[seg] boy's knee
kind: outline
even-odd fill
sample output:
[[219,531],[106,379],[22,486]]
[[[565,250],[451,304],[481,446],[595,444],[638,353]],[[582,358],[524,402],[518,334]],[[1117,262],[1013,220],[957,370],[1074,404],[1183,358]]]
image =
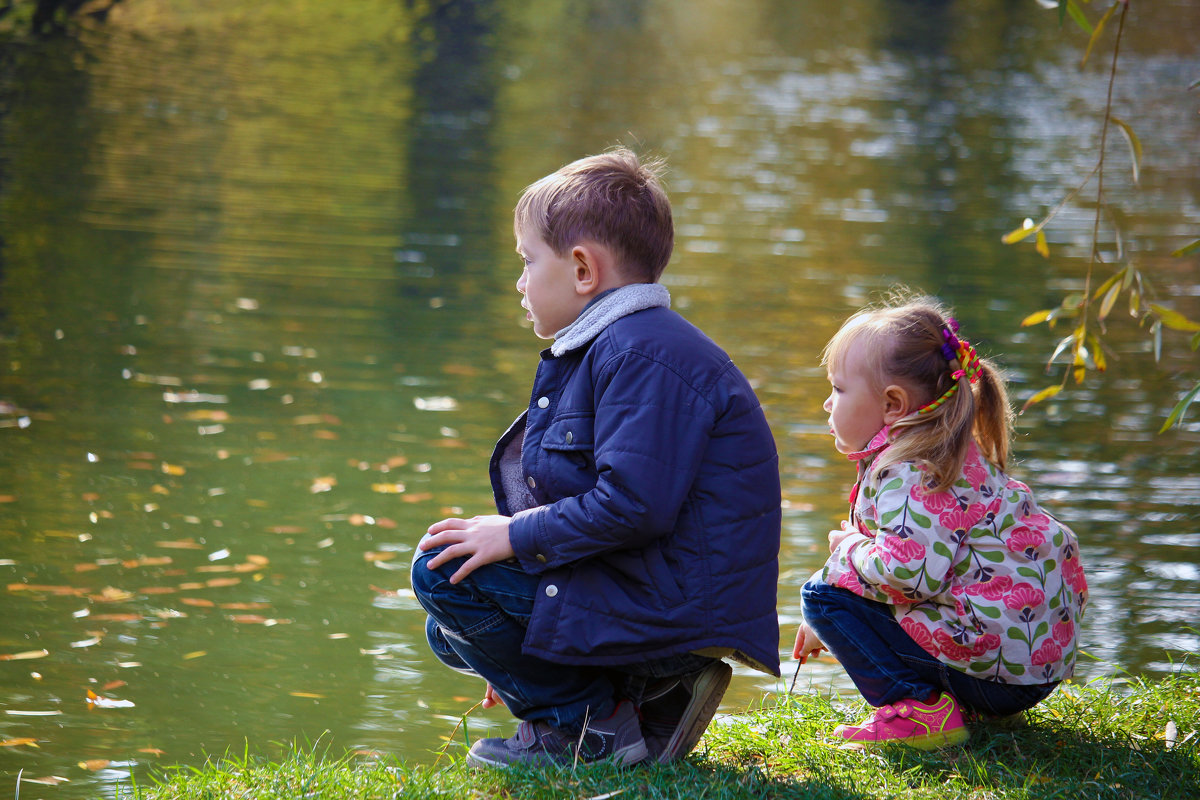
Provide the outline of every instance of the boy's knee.
[[442,568],[429,569],[428,562],[442,550],[440,548],[427,551],[417,550],[412,561],[410,577],[411,586],[418,599],[430,597],[439,584],[445,584],[448,580],[448,575],[442,574]]

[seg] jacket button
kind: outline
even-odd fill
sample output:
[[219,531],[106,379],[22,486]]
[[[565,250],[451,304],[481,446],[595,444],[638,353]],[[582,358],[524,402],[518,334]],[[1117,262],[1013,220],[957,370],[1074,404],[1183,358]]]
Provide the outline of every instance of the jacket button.
[[545,555],[538,553],[535,557],[538,562],[543,564],[547,562]]
[[543,396],[538,398],[537,403],[538,407],[543,409],[547,408],[549,404],[549,400],[547,396]]
[[531,489],[536,487],[536,482],[534,476],[527,476],[527,483]]
[[567,444],[571,444],[573,441],[573,434],[571,431],[567,431],[565,436],[565,440]]
[[550,597],[554,597],[558,594],[558,589],[555,585],[551,584],[546,587],[545,592],[546,596]]

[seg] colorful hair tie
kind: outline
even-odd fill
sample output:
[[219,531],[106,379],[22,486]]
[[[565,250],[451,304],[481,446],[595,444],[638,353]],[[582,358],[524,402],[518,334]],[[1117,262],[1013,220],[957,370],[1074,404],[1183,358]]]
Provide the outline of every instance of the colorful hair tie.
[[953,383],[940,397],[918,409],[917,414],[926,414],[935,410],[952,397],[957,391],[962,378],[967,377],[970,383],[976,383],[982,370],[977,353],[968,341],[957,336],[959,328],[957,321],[952,318],[948,318],[942,330],[943,342],[941,351],[947,362],[958,360],[960,368],[952,371]]

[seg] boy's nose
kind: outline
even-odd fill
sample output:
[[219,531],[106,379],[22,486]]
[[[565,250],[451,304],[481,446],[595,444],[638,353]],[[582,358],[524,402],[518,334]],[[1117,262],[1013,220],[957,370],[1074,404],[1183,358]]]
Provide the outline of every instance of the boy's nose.
[[523,270],[516,283],[516,288],[519,293],[524,294],[527,280],[527,275],[528,271],[527,268]]
[[831,412],[832,408],[832,398],[830,397],[825,400],[822,407],[827,412]]

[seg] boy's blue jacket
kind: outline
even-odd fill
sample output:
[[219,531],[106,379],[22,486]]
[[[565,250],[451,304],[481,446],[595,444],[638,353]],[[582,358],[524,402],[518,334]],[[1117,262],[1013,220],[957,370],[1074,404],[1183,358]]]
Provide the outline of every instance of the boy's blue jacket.
[[542,577],[524,643],[524,652],[561,664],[619,665],[695,651],[728,656],[775,675],[779,675],[779,630],[776,607],[781,518],[778,461],[774,441],[757,398],[744,376],[716,344],[675,312],[661,306],[635,312],[610,323],[592,341],[558,357],[543,350],[528,409],[501,438],[491,460],[490,473],[499,513],[511,514],[498,464],[512,438],[525,434],[521,463],[537,507],[513,517],[509,539],[524,570]]

